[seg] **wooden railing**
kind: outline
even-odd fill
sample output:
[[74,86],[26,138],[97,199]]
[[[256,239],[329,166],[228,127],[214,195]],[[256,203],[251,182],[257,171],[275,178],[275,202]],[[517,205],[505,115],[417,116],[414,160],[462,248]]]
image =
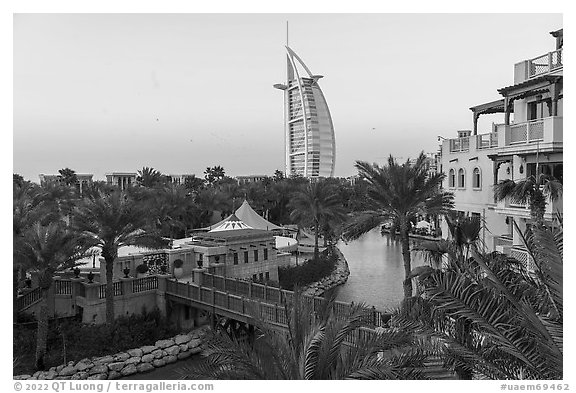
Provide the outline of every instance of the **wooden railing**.
[[562,55],[563,53],[562,49],[558,49],[558,50],[548,53],[533,59],[529,60],[529,67],[528,74],[529,78],[537,77],[538,76],[554,71],[563,67],[563,59]]
[[498,147],[498,137],[497,133],[490,133],[488,134],[481,134],[476,136],[476,143],[477,149],[481,150],[482,149],[486,149]]
[[40,300],[42,296],[42,292],[41,288],[38,287],[34,289],[18,298],[16,306],[19,311],[21,311],[35,303]]
[[[286,317],[284,307],[293,301],[294,292],[264,285],[203,273],[203,285],[199,286],[195,284],[178,282],[171,280],[167,280],[166,293],[175,295],[180,297],[214,306],[246,316],[253,316],[254,312],[266,321],[286,326]],[[388,315],[373,308],[364,307],[362,311],[364,321],[368,326],[377,327],[384,327],[389,319]],[[343,317],[349,314],[355,305],[337,301],[333,305],[336,318]],[[314,313],[320,312],[324,298],[303,295],[303,299]],[[213,284],[209,288],[208,284]]]
[[540,119],[532,121],[513,125],[510,126],[510,144],[517,144],[533,142],[539,141],[543,141],[544,135],[544,120]]
[[450,152],[462,152],[469,151],[470,138],[468,137],[463,137],[461,138],[449,139],[449,144]]

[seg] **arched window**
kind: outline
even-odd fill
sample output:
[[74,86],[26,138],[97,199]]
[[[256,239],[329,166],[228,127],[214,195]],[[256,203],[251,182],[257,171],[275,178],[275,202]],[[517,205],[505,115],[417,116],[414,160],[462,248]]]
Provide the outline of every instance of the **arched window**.
[[455,173],[454,169],[450,169],[449,174],[449,179],[448,177],[449,183],[449,187],[455,187]]
[[481,187],[481,173],[479,168],[478,167],[474,168],[472,178],[473,182],[473,188],[478,189],[482,188]]
[[464,188],[465,186],[465,174],[464,169],[460,168],[458,172],[458,187],[460,188]]

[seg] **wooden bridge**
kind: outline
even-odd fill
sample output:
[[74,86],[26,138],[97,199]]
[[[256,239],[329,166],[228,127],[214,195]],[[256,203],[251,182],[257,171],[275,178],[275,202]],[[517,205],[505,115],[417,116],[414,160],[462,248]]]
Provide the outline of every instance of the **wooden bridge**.
[[[206,311],[211,314],[252,325],[258,320],[264,321],[277,329],[286,329],[288,325],[286,307],[293,300],[294,292],[252,282],[201,272],[191,278],[189,282],[178,281],[167,275],[155,275],[142,278],[127,278],[113,283],[116,308],[134,297],[148,296],[147,299],[157,299],[157,295],[164,296],[166,300]],[[52,288],[53,296],[60,305],[70,303],[66,309],[74,310],[74,305],[85,307],[89,305],[104,305],[106,284],[94,283],[71,279],[72,280],[56,280]],[[371,307],[363,307],[363,316],[366,326],[356,330],[346,337],[345,342],[352,346],[359,338],[375,334],[378,327],[386,328],[389,315]],[[442,367],[442,362],[438,358],[428,361],[424,371],[430,379],[454,379],[454,374]],[[39,302],[42,293],[36,288],[17,299],[17,307],[19,311],[26,311]],[[335,300],[333,312],[336,318],[347,316],[355,305]],[[324,298],[303,295],[304,300],[315,314],[320,308]],[[64,314],[55,309],[55,315]]]

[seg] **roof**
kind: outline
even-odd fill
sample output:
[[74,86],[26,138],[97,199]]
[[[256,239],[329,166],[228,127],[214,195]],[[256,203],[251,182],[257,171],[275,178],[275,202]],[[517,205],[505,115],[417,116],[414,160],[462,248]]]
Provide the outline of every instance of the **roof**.
[[482,114],[500,113],[505,112],[504,103],[504,99],[497,100],[468,108],[475,113]]
[[224,231],[210,232],[194,236],[201,239],[214,239],[231,240],[251,238],[267,236],[265,237],[272,237],[272,235],[269,231],[247,228],[242,229],[230,230]]
[[[217,223],[205,228],[200,228],[205,230],[207,229],[211,231],[221,226],[233,216],[239,221],[243,222],[246,226],[250,228],[269,231],[274,230],[283,229],[283,228],[270,222],[262,217],[252,209],[248,202],[245,200],[240,207],[236,210],[234,214],[221,221]],[[229,229],[235,229],[234,227]]]
[[281,227],[274,224],[265,219],[258,214],[253,209],[245,199],[241,206],[235,212],[236,216],[249,226],[255,229],[268,230],[282,229]]
[[246,229],[252,229],[252,227],[248,225],[241,220],[233,213],[228,217],[224,220],[219,223],[219,224],[209,231],[210,233],[215,232],[226,231]]
[[529,87],[537,85],[540,83],[544,83],[546,82],[550,83],[554,83],[560,79],[562,79],[562,76],[556,75],[545,75],[530,79],[529,79],[521,83],[505,87],[497,90],[501,95],[506,96],[511,92],[513,92],[516,90],[522,90]]

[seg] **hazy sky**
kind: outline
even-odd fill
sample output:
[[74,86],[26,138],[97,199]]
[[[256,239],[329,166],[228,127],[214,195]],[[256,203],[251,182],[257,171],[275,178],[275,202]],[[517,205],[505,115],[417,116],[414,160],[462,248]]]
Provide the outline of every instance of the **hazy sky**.
[[[320,82],[332,114],[336,140],[336,176],[354,175],[353,163],[357,159],[380,162],[391,153],[404,159],[437,148],[437,136],[454,137],[458,129],[472,129],[472,115],[469,107],[501,98],[496,89],[513,84],[513,64],[554,50],[555,41],[548,33],[562,27],[561,14],[18,14],[14,16],[14,172],[36,182],[40,173],[54,173],[67,166],[81,173],[93,173],[98,180],[111,171],[135,171],[149,165],[165,173],[202,173],[207,166],[222,165],[229,175],[270,174],[284,167],[283,94],[271,85],[285,81],[285,21],[290,21],[290,45],[314,73],[326,76]],[[489,132],[491,121],[502,122],[502,115],[480,117],[479,132]]]

